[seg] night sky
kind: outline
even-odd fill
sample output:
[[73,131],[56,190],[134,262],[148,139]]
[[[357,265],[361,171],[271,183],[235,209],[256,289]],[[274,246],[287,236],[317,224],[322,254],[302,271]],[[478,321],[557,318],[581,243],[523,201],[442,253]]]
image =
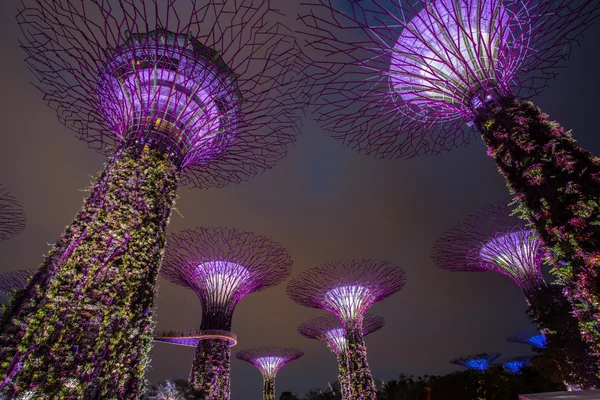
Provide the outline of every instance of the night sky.
[[[507,199],[508,192],[482,142],[475,138],[470,146],[440,156],[406,161],[383,161],[360,155],[329,138],[316,124],[307,118],[301,137],[286,158],[265,174],[246,183],[209,190],[179,188],[178,212],[172,213],[169,232],[200,226],[227,226],[267,236],[285,246],[295,262],[293,275],[323,262],[354,258],[379,258],[395,262],[407,271],[408,281],[403,290],[371,308],[372,312],[387,318],[387,326],[367,338],[369,361],[375,378],[389,380],[401,374],[445,374],[460,368],[448,363],[451,358],[481,352],[502,352],[505,358],[529,354],[528,346],[506,342],[504,338],[519,330],[529,328],[524,296],[510,279],[495,273],[451,273],[434,268],[429,255],[433,242],[445,229],[479,208]],[[103,168],[105,157],[91,150],[60,123],[30,82],[34,79],[17,44],[21,34],[15,20],[16,1],[4,1],[0,3],[0,114],[1,120],[0,181],[16,197],[27,213],[28,225],[20,237],[0,243],[0,271],[36,267],[80,207],[93,175]],[[302,395],[311,388],[324,388],[337,377],[335,357],[323,343],[306,339],[295,331],[300,323],[326,312],[300,307],[286,297],[285,284],[244,298],[236,309],[232,326],[240,341],[234,352],[254,346],[273,345],[301,348],[306,356],[281,369],[277,381],[277,397],[285,389]],[[600,156],[598,128],[600,81],[598,74],[600,30],[600,23],[586,33],[561,76],[533,101],[565,127],[573,129],[579,144]],[[196,294],[160,279],[156,302],[158,329],[197,329],[200,322],[200,307]],[[156,343],[147,377],[153,383],[170,378],[187,378],[195,350]],[[262,379],[257,369],[232,357],[232,400],[261,398]]]

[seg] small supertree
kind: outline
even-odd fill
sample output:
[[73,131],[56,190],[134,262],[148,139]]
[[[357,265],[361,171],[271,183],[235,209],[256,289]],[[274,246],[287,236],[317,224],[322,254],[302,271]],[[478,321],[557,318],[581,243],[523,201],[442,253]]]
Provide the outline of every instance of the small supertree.
[[537,349],[543,349],[547,347],[547,340],[545,335],[536,330],[530,329],[532,330],[527,330],[518,332],[511,336],[506,339],[507,341],[515,343],[520,343],[529,345]]
[[[522,222],[511,216],[507,207],[493,206],[483,209],[467,218],[458,225],[448,229],[438,238],[432,249],[432,259],[437,266],[445,270],[471,272],[494,271],[509,277],[521,288],[527,300],[529,316],[546,336],[555,354],[550,358],[556,370],[565,371],[562,380],[567,383],[595,387],[597,378],[587,379],[590,370],[600,374],[595,358],[591,356],[590,346],[578,334],[577,321],[570,313],[570,306],[556,285],[548,286],[544,280],[541,270],[544,259],[544,251],[541,241],[533,231],[526,229]],[[551,304],[545,301],[551,294],[554,298]]]
[[260,347],[243,350],[236,353],[237,358],[252,364],[263,374],[263,400],[275,400],[275,382],[278,371],[287,364],[303,356],[304,353],[300,349],[279,347]]
[[309,269],[292,279],[288,285],[287,290],[288,296],[301,305],[308,307],[324,309],[334,314],[345,327],[346,341],[346,353],[349,396],[353,399],[375,399],[376,393],[376,387],[367,360],[367,354],[363,336],[363,317],[366,311],[375,303],[384,299],[400,290],[406,282],[406,273],[399,267],[387,261],[357,259],[353,260],[333,262]]
[[15,199],[4,186],[0,185],[0,241],[7,240],[17,235],[25,228],[26,222],[26,217],[22,208]]
[[499,353],[482,353],[474,355],[458,358],[451,360],[450,363],[461,366],[471,369],[481,371],[485,371],[492,363],[495,360],[502,355]]
[[527,99],[537,94],[554,78],[569,56],[571,48],[599,14],[600,4],[597,0],[379,0],[348,2],[336,9],[333,0],[315,0],[307,4],[308,14],[302,16],[309,45],[318,59],[316,112],[325,127],[355,149],[383,158],[404,158],[438,153],[469,143],[472,133],[464,124],[476,127],[507,183],[522,216],[530,222],[548,248],[552,249],[553,272],[566,285],[565,292],[579,321],[581,332],[600,356],[600,193],[600,159],[579,147],[571,135]]
[[56,110],[60,121],[93,147],[111,157],[83,205],[9,314],[11,318],[0,329],[0,391],[12,396],[33,387],[50,399],[136,398],[140,392],[152,339],[152,308],[157,276],[165,241],[165,233],[179,183],[208,188],[244,181],[275,165],[299,131],[297,111],[304,106],[305,97],[296,90],[304,76],[303,56],[290,32],[280,24],[280,16],[269,2],[243,2],[235,0],[85,0],[24,0],[17,18],[24,36],[21,44],[28,56],[27,60],[49,105]]
[[202,394],[203,398],[217,400],[230,398],[230,347],[236,344],[237,340],[231,331],[232,318],[236,305],[247,294],[269,288],[283,282],[291,273],[292,261],[285,249],[270,239],[247,232],[224,228],[198,228],[173,235],[169,238],[166,253],[162,268],[162,275],[171,282],[193,290],[200,300],[202,311],[202,318],[197,349],[189,379],[190,385]]
[[[346,334],[344,326],[337,317],[331,315],[314,318],[302,324],[298,327],[298,331],[302,336],[324,342],[337,357],[338,369],[338,380],[340,387],[342,399],[350,399],[347,370],[346,349]],[[366,314],[363,320],[362,333],[363,337],[368,335],[382,328],[385,324],[385,318],[371,314]]]
[[515,357],[503,363],[505,369],[512,373],[519,373],[525,367],[530,365],[532,357],[530,356],[522,356],[518,357]]

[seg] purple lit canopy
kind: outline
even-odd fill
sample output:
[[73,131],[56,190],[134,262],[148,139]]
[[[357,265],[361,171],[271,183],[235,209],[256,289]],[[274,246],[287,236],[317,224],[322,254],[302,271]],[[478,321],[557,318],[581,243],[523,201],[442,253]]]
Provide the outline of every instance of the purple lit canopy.
[[169,154],[183,171],[182,182],[203,188],[223,186],[229,182],[244,181],[270,167],[285,155],[287,145],[293,143],[298,132],[298,110],[305,106],[306,98],[299,89],[304,83],[305,61],[293,35],[276,18],[277,13],[267,2],[250,4],[234,1],[195,3],[190,16],[189,4],[180,0],[108,1],[93,0],[75,3],[67,0],[43,0],[30,5],[26,0],[17,18],[25,37],[23,45],[28,54],[27,61],[39,80],[38,85],[49,105],[56,111],[61,122],[74,131],[93,148],[109,154],[122,145],[157,147]]
[[236,353],[236,357],[253,365],[261,372],[266,379],[274,379],[280,369],[287,364],[303,356],[304,353],[300,350],[292,348],[278,347],[260,347],[240,351]]
[[165,278],[176,284],[193,290],[200,299],[203,312],[203,320],[209,319],[209,315],[217,315],[224,326],[215,326],[214,329],[230,329],[231,319],[236,305],[245,295],[277,285],[284,281],[291,273],[292,261],[285,249],[275,242],[265,237],[246,232],[225,228],[198,228],[194,230],[186,230],[173,235],[169,238],[161,272]]
[[377,260],[355,259],[357,260],[340,261],[321,265],[310,269],[293,278],[288,284],[287,292],[290,297],[299,304],[308,307],[324,309],[333,313],[345,324],[356,321],[361,321],[366,310],[374,304],[399,291],[406,282],[406,274],[401,268],[389,262]]
[[[327,343],[331,350],[338,355],[346,349],[346,334],[344,326],[341,324],[339,319],[332,315],[328,315],[314,318],[303,323],[298,327],[298,331],[301,335],[310,339],[318,340]],[[371,314],[366,314],[363,320],[362,331],[362,335],[366,336],[382,328],[385,324],[385,318]]]
[[464,126],[474,120],[474,106],[502,96],[530,97],[537,94],[555,77],[570,54],[570,48],[583,30],[589,26],[600,10],[600,4],[592,0],[398,0],[374,0],[354,2],[345,7],[336,7],[335,0],[313,0],[307,4],[300,18],[305,25],[303,32],[316,60],[314,110],[317,118],[327,130],[353,149],[382,158],[406,158],[435,154],[468,144],[472,137],[472,131]]
[[541,270],[544,256],[541,242],[533,232],[525,228],[521,222],[515,217],[510,216],[510,212],[507,207],[493,206],[481,209],[478,213],[469,216],[459,224],[446,230],[437,240],[432,250],[432,257],[434,264],[443,269],[451,271],[477,272],[482,271],[494,271],[509,277],[529,296],[546,285]]

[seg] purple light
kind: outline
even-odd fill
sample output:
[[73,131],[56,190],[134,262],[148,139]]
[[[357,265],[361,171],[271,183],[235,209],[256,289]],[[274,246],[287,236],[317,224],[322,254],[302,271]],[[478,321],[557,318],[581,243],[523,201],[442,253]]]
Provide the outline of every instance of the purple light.
[[332,329],[326,332],[325,331],[325,336],[328,342],[332,348],[338,354],[346,350],[346,343],[347,343],[345,335],[345,328],[335,328],[337,329]]
[[543,248],[536,234],[529,230],[518,230],[505,234],[501,234],[483,244],[479,252],[479,256],[482,262],[481,266],[489,270],[498,272],[510,277],[526,292],[532,292],[545,285],[543,278],[541,269],[543,262]]
[[[421,110],[415,114],[434,114],[437,121],[446,121],[472,116],[473,100],[485,101],[491,90],[510,91],[506,84],[513,80],[527,53],[526,43],[521,42],[519,36],[524,30],[519,16],[512,13],[504,6],[502,0],[436,0],[425,5],[422,11],[415,15],[403,30],[392,50],[390,73],[391,88],[413,107]],[[478,91],[486,94],[480,99]]]
[[[122,140],[169,140],[173,142],[172,151],[185,155],[182,166],[199,163],[209,155],[217,153],[231,142],[227,137],[232,135],[238,123],[242,98],[236,83],[235,76],[216,52],[202,45],[188,35],[179,35],[163,30],[156,30],[145,34],[133,34],[125,43],[115,50],[103,69],[97,84],[97,95],[108,126]],[[147,139],[148,131],[154,131],[155,135]]]
[[153,340],[159,342],[177,345],[181,346],[192,347],[196,348],[200,339],[197,337],[154,337]]
[[196,269],[196,273],[195,278],[206,292],[206,301],[208,307],[215,307],[224,306],[235,297],[242,297],[247,294],[251,286],[243,284],[252,279],[250,272],[242,266],[232,262],[222,261],[212,261],[201,263]]
[[[298,327],[298,332],[305,337],[322,341],[327,343],[332,351],[338,355],[342,352],[346,350],[346,331],[344,326],[336,316],[332,315],[327,315],[314,318],[302,324]],[[364,337],[382,328],[385,324],[385,318],[371,314],[365,314],[363,319],[362,332]]]
[[329,305],[345,321],[350,321],[355,320],[361,316],[362,312],[370,307],[374,303],[374,299],[368,288],[360,285],[347,285],[334,288],[325,293],[325,300]]
[[263,374],[266,378],[274,378],[279,370],[285,365],[286,359],[282,357],[272,356],[268,356],[264,357],[260,357],[255,359],[253,363]]
[[488,271],[494,271],[509,277],[521,288],[529,301],[542,288],[546,286],[541,270],[544,259],[544,252],[541,242],[535,232],[526,229],[518,219],[510,215],[510,210],[504,206],[493,206],[482,209],[478,212],[467,217],[457,225],[446,230],[437,240],[432,250],[432,259],[439,268],[451,271],[469,272]]

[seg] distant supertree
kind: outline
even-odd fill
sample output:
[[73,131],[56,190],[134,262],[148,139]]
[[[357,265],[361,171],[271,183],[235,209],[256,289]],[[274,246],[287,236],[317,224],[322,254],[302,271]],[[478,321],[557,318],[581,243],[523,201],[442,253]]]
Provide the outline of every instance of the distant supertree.
[[376,387],[367,360],[367,355],[363,335],[363,317],[366,311],[375,303],[384,299],[400,290],[406,282],[406,274],[401,268],[387,261],[359,260],[340,261],[326,264],[310,269],[293,278],[288,285],[287,292],[290,297],[299,304],[308,307],[324,309],[334,314],[344,324],[346,336],[346,353],[349,396],[353,399],[375,399],[376,393]]
[[[568,383],[594,387],[596,379],[584,378],[591,371],[600,372],[594,358],[590,356],[590,347],[578,334],[577,320],[571,315],[568,302],[560,292],[560,288],[555,285],[548,286],[544,280],[541,270],[544,259],[544,251],[541,241],[533,231],[527,229],[521,221],[511,216],[507,207],[494,206],[481,209],[478,213],[471,215],[459,224],[446,230],[438,239],[432,248],[432,259],[437,266],[445,270],[470,272],[487,271],[494,271],[510,277],[522,290],[529,306],[528,313],[531,318],[538,326],[541,332],[545,334],[554,350],[560,350],[551,359],[555,369],[565,371],[562,380]],[[546,301],[548,297],[552,298],[551,302]]]
[[[340,387],[342,399],[350,399],[347,370],[346,349],[346,333],[343,325],[338,318],[332,315],[314,318],[302,324],[298,327],[298,332],[302,335],[310,339],[318,340],[326,343],[330,350],[337,355],[338,371],[338,380]],[[362,333],[363,337],[380,329],[385,325],[385,318],[371,314],[366,314],[363,320]]]
[[46,101],[57,113],[61,122],[98,150],[111,156],[72,224],[66,230],[10,313],[11,321],[0,328],[0,391],[15,396],[33,386],[48,398],[79,399],[138,398],[152,340],[152,308],[155,285],[165,240],[165,233],[179,182],[206,189],[244,181],[269,168],[285,155],[286,146],[294,141],[299,129],[296,111],[304,106],[304,96],[296,90],[304,76],[303,56],[290,32],[278,22],[281,18],[268,2],[243,2],[235,0],[85,0],[23,0],[18,19],[24,35],[22,43]]
[[304,353],[300,350],[294,348],[274,347],[259,347],[240,351],[236,353],[236,357],[253,365],[260,370],[263,376],[263,400],[275,400],[275,381],[278,371],[287,364],[303,356]]
[[402,158],[439,153],[469,143],[472,133],[464,124],[476,127],[509,187],[522,217],[530,221],[554,257],[553,273],[566,284],[565,292],[571,303],[582,333],[600,355],[600,168],[600,159],[579,147],[571,135],[527,99],[537,94],[554,78],[569,57],[571,48],[599,14],[600,4],[597,0],[377,0],[348,2],[336,9],[333,0],[314,0],[306,5],[307,14],[301,16],[312,53],[318,58],[316,113],[326,128],[357,150],[383,158]]
[[162,268],[162,276],[174,283],[193,290],[200,300],[202,308],[202,320],[200,328],[198,345],[189,380],[191,386],[202,393],[203,398],[221,400],[230,398],[229,380],[231,347],[237,343],[237,339],[231,332],[232,317],[237,304],[245,295],[277,285],[284,281],[291,273],[292,261],[285,249],[271,240],[255,234],[224,228],[198,228],[194,230],[186,230],[169,238],[165,257]]
[[531,356],[521,356],[519,357],[515,357],[503,363],[504,368],[510,372],[515,373],[519,373],[525,367],[531,365]]
[[547,347],[547,340],[545,334],[541,333],[536,330],[530,329],[532,330],[527,330],[518,332],[510,337],[506,338],[507,341],[517,343],[527,344],[534,347],[538,349],[543,349]]
[[22,208],[15,199],[4,186],[0,185],[0,241],[7,240],[17,235],[25,228],[26,222],[26,217]]
[[475,355],[453,359],[449,363],[461,366],[467,368],[481,371],[485,371],[490,365],[495,360],[502,354],[498,353],[481,353]]
[[475,214],[469,216],[459,224],[448,229],[436,240],[431,253],[434,264],[440,268],[448,271],[469,272],[494,271],[509,277],[521,288],[528,302],[532,302],[537,293],[547,286],[542,275],[541,269],[544,261],[544,250],[541,242],[535,233],[528,229],[516,218],[511,216],[509,208],[501,206],[491,206],[480,210]]

